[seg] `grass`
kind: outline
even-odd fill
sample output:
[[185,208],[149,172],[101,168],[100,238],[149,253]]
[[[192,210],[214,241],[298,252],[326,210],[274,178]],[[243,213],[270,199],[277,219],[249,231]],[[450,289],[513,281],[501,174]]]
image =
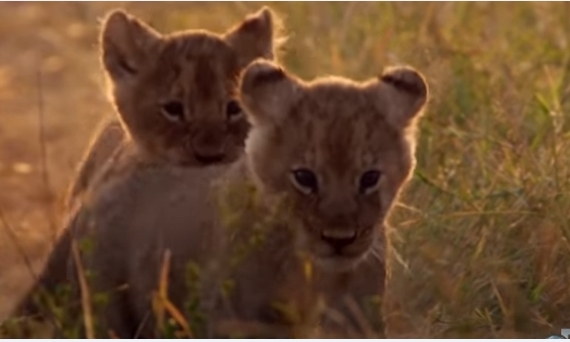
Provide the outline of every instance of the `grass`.
[[[432,99],[421,127],[416,173],[392,216],[390,265],[392,274],[387,286],[387,326],[390,337],[545,337],[570,326],[570,153],[570,3],[270,3],[283,17],[290,36],[282,62],[294,73],[308,79],[325,74],[337,74],[362,80],[379,74],[384,66],[403,63],[412,65],[427,75]],[[97,17],[118,4],[88,3],[1,3],[0,8],[0,38],[4,43],[0,56],[0,203],[24,247],[31,251],[44,251],[50,232],[40,188],[43,167],[37,137],[37,68],[42,72],[47,167],[55,194],[63,194],[93,127],[110,108],[103,98],[96,46]],[[124,7],[164,31],[186,28],[205,28],[221,32],[261,5],[249,3],[123,3]],[[0,231],[0,269],[27,271],[3,227]],[[6,298],[24,276],[15,272],[11,279],[0,280],[0,299]],[[31,255],[38,260],[46,253],[37,252]]]

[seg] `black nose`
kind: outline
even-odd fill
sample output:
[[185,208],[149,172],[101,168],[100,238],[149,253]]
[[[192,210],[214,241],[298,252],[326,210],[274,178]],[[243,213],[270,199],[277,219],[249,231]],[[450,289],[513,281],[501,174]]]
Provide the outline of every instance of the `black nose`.
[[332,237],[321,234],[321,239],[325,242],[329,244],[337,253],[341,251],[342,249],[351,244],[355,241],[356,237],[356,235],[349,237]]
[[196,160],[200,163],[205,164],[210,164],[217,163],[223,160],[224,158],[224,154],[219,153],[221,154],[204,155],[197,153],[194,154]]

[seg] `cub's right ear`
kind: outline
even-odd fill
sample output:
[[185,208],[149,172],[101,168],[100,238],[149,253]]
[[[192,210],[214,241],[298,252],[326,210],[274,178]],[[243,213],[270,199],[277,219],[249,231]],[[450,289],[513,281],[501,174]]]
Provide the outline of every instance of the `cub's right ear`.
[[247,67],[241,79],[240,92],[241,101],[245,108],[248,116],[253,125],[279,124],[291,107],[299,98],[303,87],[300,81],[291,76],[284,70],[274,63],[266,60],[259,59]]
[[404,66],[405,67],[393,67],[387,68],[379,78],[377,84],[374,88],[381,91],[384,95],[382,104],[388,110],[385,114],[388,121],[398,129],[403,129],[410,125],[419,117],[423,114],[423,110],[427,102],[429,94],[428,86],[425,77],[418,71],[413,68]]
[[126,78],[136,75],[139,71],[146,58],[154,52],[161,40],[161,35],[143,22],[121,10],[115,10],[108,14],[104,22],[100,40],[102,51],[102,62],[105,69],[114,81],[120,81]]
[[233,48],[237,55],[239,67],[244,68],[255,59],[262,58],[273,60],[277,48],[283,45],[287,38],[280,36],[282,25],[281,21],[271,9],[264,7],[257,12],[246,17],[244,21],[227,32],[224,37],[227,43]]

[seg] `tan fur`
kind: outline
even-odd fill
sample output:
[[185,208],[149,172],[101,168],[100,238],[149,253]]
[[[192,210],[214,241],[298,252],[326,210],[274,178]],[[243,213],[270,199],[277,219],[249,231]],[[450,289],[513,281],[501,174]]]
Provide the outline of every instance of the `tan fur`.
[[[339,78],[322,79],[309,83],[301,82],[269,62],[257,62],[246,70],[241,89],[241,97],[253,126],[246,144],[246,155],[235,163],[189,168],[166,164],[150,165],[137,157],[136,151],[127,145],[107,165],[83,204],[70,219],[71,231],[80,233],[76,238],[93,238],[94,249],[84,255],[85,266],[96,274],[91,291],[113,294],[103,316],[104,331],[109,328],[122,337],[155,336],[150,294],[157,289],[162,260],[166,249],[172,252],[168,298],[177,308],[183,308],[189,293],[186,281],[186,266],[189,261],[200,266],[198,289],[200,309],[209,321],[204,330],[195,331],[202,336],[234,336],[236,319],[238,332],[254,336],[313,336],[317,334],[354,337],[383,333],[382,317],[378,308],[372,310],[373,324],[362,317],[368,299],[382,297],[385,277],[385,220],[394,201],[413,171],[415,142],[414,128],[427,99],[427,85],[419,73],[409,68],[389,69],[378,78],[362,83]],[[319,182],[318,191],[308,192],[293,180],[292,170],[303,167],[314,171]],[[361,176],[370,169],[382,171],[378,183],[363,190],[359,184]],[[352,234],[357,235],[335,253],[334,244]],[[233,284],[224,296],[220,290],[224,285]],[[128,290],[116,291],[127,283]],[[321,322],[322,332],[314,330]]]
[[[105,122],[98,131],[88,150],[67,196],[67,220],[72,220],[77,211],[81,211],[84,200],[88,201],[91,186],[101,191],[99,184],[138,165],[164,165],[192,167],[229,163],[237,159],[241,153],[249,125],[241,112],[239,103],[228,113],[229,102],[237,100],[236,91],[241,70],[256,58],[273,59],[280,44],[278,18],[267,8],[263,8],[223,34],[219,35],[201,30],[191,30],[162,35],[134,17],[120,10],[112,11],[104,21],[100,40],[102,65],[108,80],[111,99],[119,118]],[[34,292],[41,288],[49,291],[68,276],[71,234],[82,235],[87,228],[83,227],[73,231],[64,229],[62,238],[53,252]],[[177,119],[167,115],[165,105],[177,101],[183,109]],[[31,297],[27,295],[17,312],[37,312],[37,307],[31,303]]]

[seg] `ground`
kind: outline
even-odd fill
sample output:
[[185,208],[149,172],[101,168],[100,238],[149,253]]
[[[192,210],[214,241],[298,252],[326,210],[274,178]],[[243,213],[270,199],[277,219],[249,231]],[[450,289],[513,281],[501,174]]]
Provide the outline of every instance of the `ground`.
[[[429,109],[421,126],[418,150],[418,168],[391,220],[392,228],[391,278],[388,283],[388,330],[393,337],[544,337],[570,327],[570,154],[570,3],[337,3],[269,3],[282,15],[290,37],[282,62],[292,71],[307,79],[323,74],[337,74],[361,80],[379,74],[385,65],[410,64],[426,74],[432,91]],[[109,9],[122,6],[163,32],[196,27],[221,32],[262,5],[258,3],[72,3],[44,3],[4,2],[0,4],[0,226],[0,321],[32,281],[27,263],[37,271],[45,259],[59,223],[61,199],[96,125],[107,115],[114,115],[105,95],[97,52],[98,19]]]

